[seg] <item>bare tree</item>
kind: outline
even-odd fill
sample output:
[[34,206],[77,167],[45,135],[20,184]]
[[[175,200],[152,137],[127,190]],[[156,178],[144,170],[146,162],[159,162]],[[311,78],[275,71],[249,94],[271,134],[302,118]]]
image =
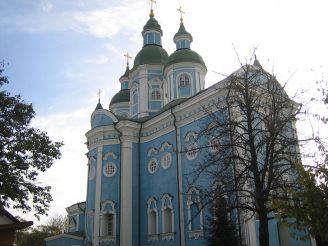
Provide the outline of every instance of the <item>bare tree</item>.
[[204,107],[208,120],[206,124],[202,124],[198,141],[206,144],[200,144],[206,158],[195,166],[193,183],[203,179],[211,180],[211,186],[203,185],[201,189],[205,199],[204,204],[210,205],[219,197],[227,197],[231,209],[237,210],[237,219],[240,225],[241,218],[249,218],[255,215],[259,220],[259,241],[261,246],[269,246],[269,238],[268,221],[273,218],[272,212],[276,211],[275,201],[289,201],[288,191],[299,187],[294,178],[295,174],[294,165],[300,159],[300,155],[295,125],[296,120],[301,111],[301,106],[293,101],[286,93],[283,86],[278,82],[274,76],[265,71],[255,57],[254,65],[246,64],[219,84],[220,95],[212,107]]

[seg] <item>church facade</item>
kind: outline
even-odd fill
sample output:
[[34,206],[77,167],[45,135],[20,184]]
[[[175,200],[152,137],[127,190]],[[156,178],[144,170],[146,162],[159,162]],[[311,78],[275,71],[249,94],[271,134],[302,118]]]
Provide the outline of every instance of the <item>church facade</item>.
[[[201,124],[209,124],[204,107],[213,108],[217,98],[225,95],[218,89],[223,81],[205,90],[206,65],[201,56],[191,49],[192,35],[187,31],[181,18],[180,26],[173,39],[177,49],[169,56],[162,46],[162,30],[151,9],[149,18],[142,31],[143,47],[136,56],[132,68],[127,65],[126,72],[120,77],[121,89],[112,99],[107,110],[99,102],[91,116],[91,129],[86,133],[88,152],[88,177],[86,201],[75,204],[68,208],[69,226],[67,233],[45,239],[48,246],[61,245],[119,245],[123,246],[166,245],[192,246],[205,245],[205,237],[206,211],[202,210],[199,190],[196,182],[191,185],[189,179],[195,165],[204,158],[195,141]],[[241,229],[246,245],[257,245],[256,218],[242,222]],[[281,245],[283,235],[274,220],[270,226],[270,244]],[[295,243],[291,238],[292,245],[311,245],[309,241]]]

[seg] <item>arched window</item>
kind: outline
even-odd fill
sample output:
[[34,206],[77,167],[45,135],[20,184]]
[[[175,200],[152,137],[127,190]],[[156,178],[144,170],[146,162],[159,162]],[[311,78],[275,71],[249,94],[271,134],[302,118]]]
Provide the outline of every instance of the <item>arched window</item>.
[[135,93],[133,95],[133,105],[137,104],[138,102],[138,95],[139,94]]
[[135,90],[132,95],[132,116],[138,113],[138,104],[139,98],[137,90]]
[[189,75],[185,74],[181,74],[183,75],[180,75],[179,80],[179,87],[183,87],[190,86],[190,79]]
[[167,236],[172,239],[174,230],[174,212],[172,202],[172,198],[169,194],[165,194],[162,198],[162,230],[163,234],[168,234]]
[[150,197],[152,198],[149,198],[148,203],[147,201],[148,207],[147,211],[148,217],[148,241],[158,241],[159,238],[158,233],[159,235],[158,228],[158,217],[157,202],[155,198],[154,197]]
[[113,201],[108,200],[103,203],[101,207],[101,239],[115,242],[116,240],[116,216],[115,205]]
[[181,74],[178,78],[178,84],[179,96],[182,97],[186,97],[191,96],[192,89],[191,86],[191,79],[189,75],[184,73],[185,74]]
[[193,187],[189,189],[187,197],[188,220],[189,236],[190,239],[197,239],[202,236],[203,236],[203,217],[202,208],[199,196],[199,190],[194,187]]

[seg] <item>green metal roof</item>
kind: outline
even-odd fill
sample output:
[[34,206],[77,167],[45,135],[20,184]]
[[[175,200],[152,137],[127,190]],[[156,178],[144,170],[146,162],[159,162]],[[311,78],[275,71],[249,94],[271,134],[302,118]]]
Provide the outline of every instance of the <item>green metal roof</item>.
[[125,102],[130,102],[130,90],[128,89],[124,89],[120,90],[118,93],[117,92],[111,100],[110,104],[108,105],[112,105],[116,103]]
[[165,63],[165,67],[167,67],[173,64],[181,62],[189,62],[198,63],[206,67],[206,66],[201,56],[194,51],[190,49],[179,49],[174,52],[174,53],[170,55],[166,64]]
[[178,32],[175,34],[174,39],[174,40],[180,36],[184,35],[185,36],[186,34],[189,38],[191,42],[192,40],[192,35],[188,32],[186,30],[184,26],[183,22],[181,22],[180,25]]
[[139,65],[148,64],[163,64],[163,65],[167,62],[168,58],[168,54],[167,53],[161,46],[155,45],[151,44],[153,45],[148,45],[144,46],[141,50],[136,56],[134,62],[134,67]]
[[161,32],[159,33],[163,34],[161,27],[157,20],[153,17],[151,16],[149,20],[147,22],[143,29],[143,30],[142,34],[147,31],[153,30],[156,31]]

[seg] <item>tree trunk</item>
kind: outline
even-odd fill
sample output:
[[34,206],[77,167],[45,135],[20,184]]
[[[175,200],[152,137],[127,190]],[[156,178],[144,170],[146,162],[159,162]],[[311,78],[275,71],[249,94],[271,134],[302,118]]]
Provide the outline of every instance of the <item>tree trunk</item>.
[[259,242],[260,246],[269,246],[269,236],[268,223],[268,219],[266,211],[265,213],[263,213],[259,214]]

